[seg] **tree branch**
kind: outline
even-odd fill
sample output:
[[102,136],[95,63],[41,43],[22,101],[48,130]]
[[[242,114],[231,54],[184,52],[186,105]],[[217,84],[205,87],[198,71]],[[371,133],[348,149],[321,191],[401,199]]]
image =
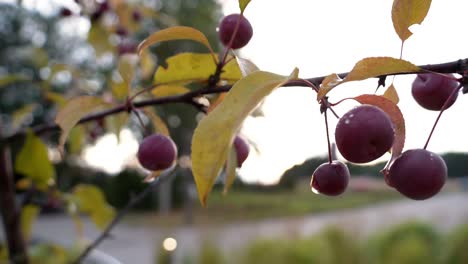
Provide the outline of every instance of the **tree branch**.
[[[208,94],[213,94],[230,91],[231,85],[224,85],[226,86],[210,87],[192,91],[179,95],[169,96],[135,102],[134,105],[137,108],[153,105],[158,105],[174,103],[181,103],[194,105],[194,98]],[[468,69],[468,58],[445,63],[437,64],[420,65],[418,67],[424,70],[442,73],[462,73]],[[110,109],[95,113],[82,118],[78,123],[80,124],[103,118],[107,116],[128,110],[126,104],[122,104]],[[53,123],[37,126],[32,128],[33,132],[38,135],[49,131],[58,130],[59,128],[57,124]],[[0,141],[7,144],[23,137],[26,135],[26,130],[21,130],[12,135],[0,139]],[[318,87],[320,84],[327,76],[321,76],[305,79]],[[283,86],[306,86],[305,82],[299,81],[290,81]],[[414,74],[420,72],[404,72],[402,73],[390,74],[383,76],[397,75]],[[341,78],[345,78],[348,72],[337,74]],[[377,76],[376,78],[384,77],[382,76]]]

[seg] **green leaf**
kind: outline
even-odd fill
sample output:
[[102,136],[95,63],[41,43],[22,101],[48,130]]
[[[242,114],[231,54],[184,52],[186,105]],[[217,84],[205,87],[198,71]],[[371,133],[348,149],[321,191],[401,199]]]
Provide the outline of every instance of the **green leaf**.
[[141,54],[145,49],[151,45],[162,42],[176,40],[190,40],[198,42],[202,44],[207,47],[210,51],[213,56],[214,54],[213,50],[206,36],[200,31],[196,29],[191,27],[181,26],[173,26],[175,27],[170,27],[159,31],[154,33],[140,43],[138,47],[138,54]]
[[391,84],[386,90],[382,96],[392,101],[393,103],[398,104],[399,100],[399,97],[395,87],[394,88],[394,84]]
[[20,74],[10,74],[8,75],[7,75],[0,77],[0,88],[2,88],[9,85],[10,84],[18,82],[26,82],[31,81],[31,78],[27,76]]
[[76,199],[79,210],[80,211],[89,215],[91,219],[95,224],[98,228],[103,229],[108,225],[115,215],[115,210],[107,203],[101,190],[95,186],[85,184],[81,184],[76,186],[73,192],[73,197]]
[[22,208],[21,213],[20,222],[21,220],[21,227],[25,240],[28,241],[30,240],[31,236],[32,227],[38,216],[40,211],[38,206],[32,205],[27,205]]
[[409,29],[409,27],[415,24],[421,24],[425,18],[430,8],[431,0],[394,0],[392,8],[392,19],[395,30],[399,37],[403,42],[409,38],[413,34]]
[[228,191],[234,182],[236,177],[236,170],[238,162],[237,159],[237,155],[235,147],[231,145],[226,165],[225,173],[226,173],[225,179],[224,190],[224,194],[227,194]]
[[241,11],[241,13],[243,13],[248,4],[252,1],[250,0],[239,0],[239,7]]
[[387,168],[402,152],[404,147],[405,141],[405,121],[400,109],[395,103],[388,99],[382,96],[370,94],[361,95],[353,98],[362,104],[368,104],[373,105],[378,107],[388,114],[394,125],[395,133],[395,137],[394,142],[392,148],[392,154],[391,158],[387,164]]
[[202,205],[206,206],[207,197],[228,156],[229,150],[233,142],[234,137],[244,120],[267,95],[290,80],[298,78],[298,71],[296,68],[289,76],[283,76],[267,72],[259,71],[253,73],[235,83],[222,102],[211,112],[200,121],[194,132],[192,140],[192,168],[200,200]]
[[[154,84],[181,83],[183,84],[198,81],[207,81],[212,74],[216,71],[216,65],[211,58],[211,54],[189,53],[180,53],[167,59],[167,69],[159,65],[154,77]],[[242,78],[242,74],[236,61],[231,59],[223,68],[223,71],[220,77],[223,80],[233,83]]]
[[47,146],[43,143],[41,139],[34,134],[30,129],[27,133],[25,142],[17,156],[15,162],[15,171],[31,179],[38,185],[42,187],[46,186],[54,180],[55,174],[54,168],[48,157],[48,151]]
[[79,121],[82,118],[90,113],[110,107],[111,105],[103,101],[101,98],[92,96],[83,96],[72,99],[66,103],[66,104],[57,114],[55,121],[59,127],[63,130],[59,140],[59,148],[63,154],[64,145],[71,130]]
[[419,72],[421,69],[410,62],[400,59],[388,57],[371,57],[360,60],[342,81],[336,74],[329,75],[322,83],[319,91],[317,95],[317,100],[319,101],[330,91],[335,87],[344,83],[352,81],[357,81],[380,76],[385,75],[407,72]]

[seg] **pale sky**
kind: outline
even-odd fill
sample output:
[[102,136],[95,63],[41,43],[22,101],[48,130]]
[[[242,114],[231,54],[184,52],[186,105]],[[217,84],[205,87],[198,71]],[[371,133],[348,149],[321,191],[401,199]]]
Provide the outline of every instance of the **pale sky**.
[[[357,61],[366,57],[379,56],[399,57],[400,41],[394,30],[391,19],[392,0],[359,0],[355,1],[341,0],[313,1],[309,0],[252,0],[245,13],[254,28],[254,35],[251,41],[240,53],[242,57],[252,60],[260,69],[280,74],[287,75],[297,66],[300,70],[300,76],[304,78],[349,71]],[[246,119],[242,133],[257,143],[260,153],[252,152],[240,171],[241,176],[245,181],[268,183],[276,182],[285,170],[312,157],[327,154],[327,145],[323,117],[319,112],[319,106],[311,89],[300,87],[288,87],[277,90],[266,99],[263,109],[266,116]],[[464,32],[465,14],[468,9],[468,0],[447,0],[445,1],[433,1],[428,15],[422,25],[414,28],[415,34],[406,41],[403,58],[417,64],[441,63],[468,57],[466,46],[468,38]],[[410,87],[414,76],[398,76],[394,83],[400,95],[400,107],[406,120],[407,137],[405,149],[423,147],[438,112],[427,111],[418,106],[411,97]],[[468,141],[463,139],[468,130],[464,124],[466,108],[468,100],[465,96],[459,96],[457,102],[443,115],[428,147],[429,150],[440,153],[450,151],[468,152]],[[342,85],[330,93],[330,102],[336,102],[342,98],[365,93],[373,93],[377,84],[377,80],[372,80]],[[136,144],[130,144],[126,151],[115,152],[120,148],[112,148],[103,143],[95,149],[87,151],[90,163],[102,164],[102,149],[113,150],[113,157],[118,153],[125,153],[121,160],[126,160],[136,153]],[[238,12],[237,0],[225,0],[225,14]],[[334,108],[341,115],[357,104],[350,102]],[[334,142],[334,130],[337,120],[330,114],[330,133]],[[387,85],[392,81],[389,77]],[[101,155],[93,155],[94,151]],[[119,170],[118,166],[112,170]],[[389,158],[385,156],[380,160]]]

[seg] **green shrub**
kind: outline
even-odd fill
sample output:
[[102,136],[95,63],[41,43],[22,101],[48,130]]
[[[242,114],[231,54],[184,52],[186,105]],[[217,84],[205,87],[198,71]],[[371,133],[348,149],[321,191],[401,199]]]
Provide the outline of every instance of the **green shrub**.
[[226,263],[225,257],[218,247],[217,247],[213,244],[209,242],[204,242],[200,250],[200,252],[198,256],[198,261],[195,263],[202,264],[221,264]]
[[457,228],[448,235],[446,241],[443,245],[446,245],[444,255],[443,263],[452,264],[464,264],[468,263],[468,223]]
[[329,263],[338,264],[344,263],[351,264],[361,264],[366,262],[364,256],[360,247],[360,241],[355,241],[350,237],[342,230],[338,228],[334,227],[330,227],[321,232],[317,238],[322,241],[326,242],[328,248],[331,253],[331,259]]

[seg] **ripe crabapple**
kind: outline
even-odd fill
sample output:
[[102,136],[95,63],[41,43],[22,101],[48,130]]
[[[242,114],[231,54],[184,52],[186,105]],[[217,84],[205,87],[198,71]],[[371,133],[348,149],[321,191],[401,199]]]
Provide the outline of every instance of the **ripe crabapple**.
[[244,162],[247,158],[249,154],[250,150],[250,148],[246,141],[242,138],[240,136],[236,136],[234,140],[234,146],[236,151],[237,163],[239,164],[236,166],[240,168]]
[[313,191],[318,193],[327,195],[332,196],[336,196],[342,194],[347,188],[350,177],[350,173],[347,166],[343,163],[336,160],[330,163],[324,163],[319,166],[314,172],[311,179],[310,185]]
[[419,200],[430,198],[439,192],[445,183],[447,176],[447,168],[443,159],[438,155],[424,149],[414,149],[406,151],[397,158],[390,167],[388,173],[387,177],[389,185],[393,187],[402,194],[412,199]]
[[[458,81],[445,77],[439,74],[429,73],[422,74],[418,74],[412,84],[412,95],[416,102],[421,106],[426,109],[431,110],[441,110],[444,104],[450,96],[459,85]],[[446,109],[450,107],[457,100],[458,92],[449,100]]]
[[366,163],[374,160],[380,157],[390,149],[393,143],[395,135],[392,122],[389,117],[384,111],[377,107],[372,105],[362,105],[354,108],[341,117],[337,124],[335,132],[335,140],[338,149],[345,159],[354,163]]
[[172,166],[174,162],[177,157],[177,148],[175,144],[172,139],[164,135],[160,134],[154,134],[143,139],[139,146],[137,157],[141,165],[146,169],[154,171],[166,169]]
[[236,25],[239,20],[239,25],[231,46],[232,49],[236,49],[244,47],[248,43],[252,37],[253,31],[252,27],[250,23],[245,17],[238,14],[232,14],[223,18],[219,25],[219,37],[222,43],[226,46],[228,46],[234,33]]

